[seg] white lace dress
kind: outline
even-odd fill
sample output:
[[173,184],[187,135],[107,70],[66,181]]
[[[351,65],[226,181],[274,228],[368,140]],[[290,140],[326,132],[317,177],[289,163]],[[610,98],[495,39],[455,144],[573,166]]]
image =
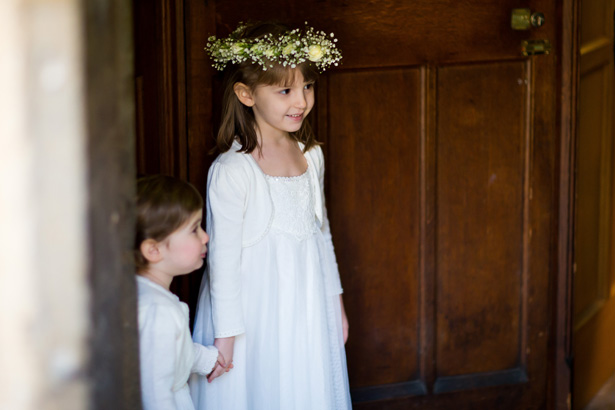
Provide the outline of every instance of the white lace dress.
[[[315,220],[313,192],[308,172],[297,177],[266,177],[274,209],[272,224],[265,237],[254,245],[243,249],[241,259],[241,284],[245,333],[236,336],[234,351],[234,369],[209,384],[195,378],[190,385],[197,410],[345,410],[351,407],[342,334],[339,295],[326,295],[324,274],[327,255],[324,237]],[[206,282],[201,295],[195,333],[195,337],[203,337],[202,343],[213,342],[213,331],[203,319],[210,304]]]

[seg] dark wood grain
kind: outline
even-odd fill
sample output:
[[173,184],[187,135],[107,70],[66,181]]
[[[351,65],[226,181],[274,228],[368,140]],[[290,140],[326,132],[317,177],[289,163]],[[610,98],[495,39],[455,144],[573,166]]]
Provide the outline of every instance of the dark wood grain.
[[[186,125],[186,177],[200,192],[205,199],[206,193],[207,170],[216,155],[209,153],[215,145],[214,130],[214,109],[213,88],[211,79],[214,72],[204,48],[207,38],[215,29],[215,3],[196,0],[185,1],[184,13],[186,40],[185,38],[186,73],[185,78],[186,86],[185,99],[186,111],[184,120]],[[174,281],[174,289],[183,301],[189,304],[191,323],[194,319],[203,269]]]
[[134,0],[135,71],[137,104],[136,109],[140,119],[137,125],[138,144],[137,161],[139,175],[160,173],[187,179],[186,96],[186,85],[184,17],[183,2],[175,2],[164,0],[152,2],[140,0]]
[[529,197],[525,164],[529,149],[529,137],[525,130],[527,83],[529,79],[521,62],[445,67],[438,71],[437,167],[436,300],[436,357],[438,377],[488,372],[516,368],[524,362],[521,350],[526,304],[523,282],[527,280],[525,242],[529,237],[524,216],[526,209],[525,199]]
[[553,396],[551,409],[570,409],[572,345],[572,299],[573,267],[574,187],[576,117],[578,65],[577,57],[579,52],[578,35],[578,0],[565,0],[562,9],[562,19],[559,30],[561,37],[560,45],[562,63],[560,69],[560,96],[559,129],[560,133],[558,164],[559,179],[558,196],[558,215],[557,270],[555,292],[556,307],[553,316],[553,334],[551,341],[554,347],[554,353],[549,367],[554,376],[548,388]]
[[[349,50],[344,55],[343,65],[344,69],[376,66],[387,67],[430,62],[446,63],[450,62],[511,59],[511,50],[517,50],[521,40],[533,35],[529,32],[520,32],[510,29],[510,13],[513,8],[527,6],[514,0],[507,0],[495,2],[486,0],[433,2],[428,0],[411,1],[385,0],[375,2],[368,0],[348,1],[344,0],[330,1],[311,0],[299,2],[278,0],[270,2],[265,6],[260,2],[243,2],[239,8],[237,2],[217,2],[216,12],[220,19],[218,34],[227,35],[239,21],[277,19],[300,25],[305,21],[325,31],[336,33],[342,51]],[[548,20],[557,18],[547,11]]]
[[419,376],[418,357],[419,346],[418,327],[418,304],[419,200],[420,75],[417,69],[365,71],[330,75],[328,91],[329,117],[336,120],[329,122],[328,140],[329,212],[345,294],[352,323],[350,340],[347,346],[351,383],[356,387],[413,380]]

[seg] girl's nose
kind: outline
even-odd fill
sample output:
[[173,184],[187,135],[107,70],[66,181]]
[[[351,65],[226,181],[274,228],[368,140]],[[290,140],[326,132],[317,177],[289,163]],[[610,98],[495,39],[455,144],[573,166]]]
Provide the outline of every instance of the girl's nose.
[[299,92],[301,93],[297,93],[297,98],[295,102],[295,105],[297,108],[304,109],[307,107],[307,100],[303,92]]
[[203,230],[202,239],[201,237],[202,241],[202,242],[204,245],[208,243],[209,242],[209,238],[208,234],[204,231]]

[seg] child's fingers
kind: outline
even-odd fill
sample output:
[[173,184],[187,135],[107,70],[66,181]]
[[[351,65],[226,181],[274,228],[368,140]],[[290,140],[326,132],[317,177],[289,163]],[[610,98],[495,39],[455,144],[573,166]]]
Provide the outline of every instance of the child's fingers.
[[228,367],[224,365],[224,360],[221,354],[219,357],[214,368],[210,374],[207,377],[208,382],[210,383],[216,378],[227,372],[229,372],[234,366],[232,362],[231,363]]
[[220,367],[220,365],[217,361],[213,368],[211,372],[208,375],[207,373],[207,377],[208,377],[216,371],[216,369]]
[[225,372],[225,368],[221,366],[217,363],[213,370],[207,378],[208,382],[210,383],[216,378],[223,374]]

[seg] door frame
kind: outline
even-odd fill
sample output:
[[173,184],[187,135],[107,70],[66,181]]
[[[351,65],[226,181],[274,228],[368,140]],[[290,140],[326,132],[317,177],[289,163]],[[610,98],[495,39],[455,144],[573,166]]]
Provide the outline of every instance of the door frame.
[[555,198],[558,208],[556,213],[557,239],[557,256],[554,285],[553,339],[554,343],[552,390],[553,394],[552,409],[571,409],[572,373],[572,325],[573,303],[572,295],[574,242],[575,178],[576,116],[577,106],[579,35],[578,25],[579,19],[579,0],[564,0],[561,7],[562,15],[559,40],[561,61],[560,71],[559,120],[560,134],[559,149],[559,172],[558,191]]

